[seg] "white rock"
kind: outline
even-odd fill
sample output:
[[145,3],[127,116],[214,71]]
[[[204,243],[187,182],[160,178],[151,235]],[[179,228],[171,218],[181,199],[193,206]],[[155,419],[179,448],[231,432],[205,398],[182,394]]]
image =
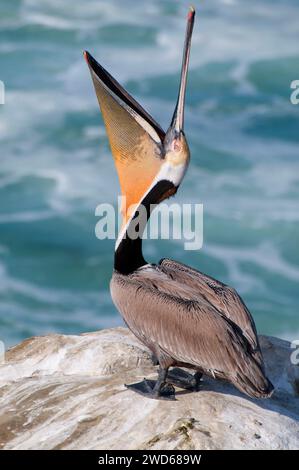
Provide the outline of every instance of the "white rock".
[[149,352],[124,327],[76,336],[53,335],[28,339],[6,353],[6,361],[0,368],[0,448],[7,449],[299,449],[299,366],[291,365],[290,356],[292,352],[289,342],[269,337],[260,337],[269,376],[277,388],[273,397],[267,400],[253,400],[246,397],[228,384],[204,378],[201,391],[194,393],[177,390],[177,401],[158,401],[144,398],[125,388],[123,384],[141,380],[145,376],[155,378],[156,370],[152,365]]

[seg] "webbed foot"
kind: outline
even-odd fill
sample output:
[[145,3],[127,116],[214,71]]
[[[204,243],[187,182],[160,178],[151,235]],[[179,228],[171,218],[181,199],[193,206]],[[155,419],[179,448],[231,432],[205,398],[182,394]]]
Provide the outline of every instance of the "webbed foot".
[[141,382],[129,385],[124,385],[128,388],[140,394],[149,398],[155,399],[170,400],[175,400],[175,390],[172,384],[166,383],[167,374],[168,372],[168,368],[164,368],[160,366],[159,369],[158,381],[149,380],[145,379]]
[[196,372],[195,374],[191,374],[179,368],[175,368],[168,372],[166,380],[166,383],[174,385],[180,388],[186,389],[192,391],[198,391],[200,387],[200,382],[203,374]]
[[160,390],[155,389],[156,381],[152,380],[145,379],[139,383],[129,384],[130,385],[125,384],[125,387],[139,394],[148,398],[156,399],[161,400],[175,400],[175,390],[173,385],[166,383],[161,386]]

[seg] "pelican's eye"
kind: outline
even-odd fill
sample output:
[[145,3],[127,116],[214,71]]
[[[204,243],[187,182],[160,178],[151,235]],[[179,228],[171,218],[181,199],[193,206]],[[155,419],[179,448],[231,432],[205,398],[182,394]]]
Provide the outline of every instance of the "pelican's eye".
[[176,152],[180,152],[182,149],[182,143],[180,139],[174,139],[173,144],[173,150]]

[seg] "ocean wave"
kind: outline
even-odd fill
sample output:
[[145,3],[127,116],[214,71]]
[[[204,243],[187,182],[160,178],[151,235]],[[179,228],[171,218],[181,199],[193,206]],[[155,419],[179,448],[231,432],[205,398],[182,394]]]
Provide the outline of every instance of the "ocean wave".
[[[1,295],[0,312],[7,323],[5,332],[16,331],[13,342],[30,334],[48,331],[78,331],[111,325],[121,321],[109,299],[108,284],[99,284],[110,277],[114,246],[94,239],[95,207],[101,202],[115,203],[119,188],[104,128],[82,51],[87,48],[167,129],[176,99],[187,5],[169,0],[141,3],[131,0],[102,2],[73,0],[72,6],[58,0],[24,0],[17,7],[15,2],[7,2],[7,12],[0,19],[2,33],[0,49],[1,73],[6,86],[6,104],[0,108],[1,167],[0,174],[1,272]],[[177,195],[177,202],[202,202],[204,206],[204,247],[198,254],[184,252],[181,241],[163,245],[169,256],[203,266],[210,273],[236,286],[256,310],[258,323],[267,332],[278,334],[297,322],[295,308],[298,303],[299,258],[298,249],[298,107],[290,105],[289,83],[298,68],[298,2],[291,0],[276,0],[271,9],[266,1],[211,0],[199,9],[194,33],[186,112],[186,131],[192,155],[186,179]],[[163,254],[160,241],[146,241],[146,251],[154,260]],[[89,286],[95,278],[99,279],[98,289]],[[107,260],[107,246],[111,251],[111,259]],[[82,262],[90,255],[94,262]],[[72,266],[64,271],[66,260]]]
[[[237,263],[248,261],[272,273],[276,273],[285,278],[294,281],[299,281],[299,268],[293,266],[284,259],[273,244],[274,243],[264,241],[259,245],[253,248],[248,248],[244,247],[240,248],[232,247],[226,247],[208,244],[205,249],[208,254],[215,256],[226,262],[227,266],[234,270]],[[238,276],[243,276],[239,271],[235,277],[232,272],[230,277],[238,279]]]

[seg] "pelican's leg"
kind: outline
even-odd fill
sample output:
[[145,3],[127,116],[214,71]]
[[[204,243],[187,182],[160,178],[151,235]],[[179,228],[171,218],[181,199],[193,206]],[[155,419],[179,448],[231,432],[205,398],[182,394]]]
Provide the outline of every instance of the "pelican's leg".
[[155,381],[145,379],[141,382],[124,386],[140,394],[149,398],[157,399],[170,400],[175,400],[175,390],[173,385],[166,383],[167,378],[168,368],[162,368],[160,365],[159,370],[158,379],[155,383]]
[[151,361],[154,366],[155,366],[159,365],[159,361],[157,357],[153,354],[151,356]]
[[199,390],[201,381],[203,374],[201,372],[197,371],[198,372],[195,372],[193,376],[194,386],[194,390],[197,391]]
[[180,388],[186,389],[194,391],[198,391],[200,386],[200,382],[203,374],[198,371],[193,375],[183,370],[178,368],[174,368],[173,370],[169,372],[166,379],[167,383],[172,384]]

